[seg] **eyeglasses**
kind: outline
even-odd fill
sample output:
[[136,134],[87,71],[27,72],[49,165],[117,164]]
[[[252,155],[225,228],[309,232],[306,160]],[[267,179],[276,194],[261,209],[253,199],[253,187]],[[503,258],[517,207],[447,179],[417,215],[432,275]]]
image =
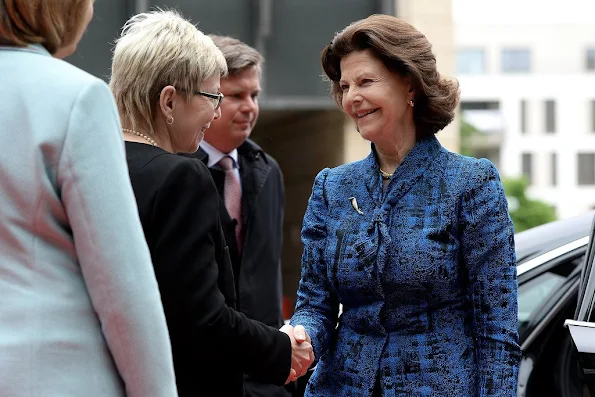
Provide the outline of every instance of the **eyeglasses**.
[[204,96],[208,98],[216,100],[215,110],[219,109],[224,98],[224,95],[221,93],[216,94],[200,91],[198,91],[194,94]]

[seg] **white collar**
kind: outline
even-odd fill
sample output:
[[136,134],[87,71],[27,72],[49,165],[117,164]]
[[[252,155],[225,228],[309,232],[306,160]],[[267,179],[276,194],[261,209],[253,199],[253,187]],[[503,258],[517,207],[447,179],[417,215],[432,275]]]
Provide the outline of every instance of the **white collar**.
[[230,156],[234,161],[239,170],[238,153],[237,149],[232,150],[230,153],[226,154],[222,152],[204,140],[202,140],[200,144],[200,148],[204,150],[208,154],[208,159],[207,166],[210,168],[219,163],[222,158],[226,156]]

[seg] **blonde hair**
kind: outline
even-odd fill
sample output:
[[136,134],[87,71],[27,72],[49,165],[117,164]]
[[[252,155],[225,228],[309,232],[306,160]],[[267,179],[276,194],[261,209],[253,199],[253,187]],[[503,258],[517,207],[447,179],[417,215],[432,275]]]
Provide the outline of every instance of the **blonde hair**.
[[152,135],[157,101],[163,88],[170,85],[183,92],[186,100],[190,100],[204,80],[214,75],[224,76],[227,72],[226,62],[223,55],[210,38],[203,33],[176,11],[159,9],[155,11],[135,15],[126,22],[114,48],[111,79],[109,85],[114,95],[123,125],[129,125],[134,129],[139,127],[146,128]]
[[340,108],[343,94],[339,82],[341,78],[340,60],[353,52],[368,50],[390,70],[394,73],[410,80],[416,92],[415,96],[414,119],[417,129],[418,138],[435,134],[444,128],[453,120],[460,96],[459,85],[455,79],[443,78],[437,70],[435,57],[430,43],[424,35],[406,21],[393,16],[376,14],[352,23],[334,37],[332,42],[323,49],[321,57],[322,66],[331,83],[331,94]]
[[21,47],[31,44],[41,44],[52,54],[56,53],[59,49],[73,43],[85,20],[84,16],[91,0],[0,0],[0,43]]

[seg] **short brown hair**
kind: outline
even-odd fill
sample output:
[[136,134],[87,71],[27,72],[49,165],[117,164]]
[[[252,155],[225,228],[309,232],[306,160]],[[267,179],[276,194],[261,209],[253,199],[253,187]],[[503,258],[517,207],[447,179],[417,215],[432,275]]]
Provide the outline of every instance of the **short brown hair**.
[[262,73],[262,66],[264,59],[260,53],[256,49],[237,39],[227,36],[222,36],[210,34],[209,36],[224,55],[227,63],[229,75],[236,75],[251,67],[255,67],[259,75]]
[[0,41],[5,44],[22,47],[31,44],[42,44],[51,54],[55,54],[59,49],[72,43],[75,39],[80,27],[84,20],[84,15],[91,0],[0,0]]
[[321,58],[323,70],[331,81],[331,94],[339,106],[342,107],[342,91],[339,84],[341,77],[340,60],[352,52],[367,50],[383,62],[388,69],[401,76],[409,79],[415,91],[414,121],[418,131],[418,137],[435,134],[453,121],[460,94],[458,81],[441,78],[436,68],[436,60],[427,38],[410,24],[396,17],[376,14],[355,22],[336,34],[332,42],[323,49]]

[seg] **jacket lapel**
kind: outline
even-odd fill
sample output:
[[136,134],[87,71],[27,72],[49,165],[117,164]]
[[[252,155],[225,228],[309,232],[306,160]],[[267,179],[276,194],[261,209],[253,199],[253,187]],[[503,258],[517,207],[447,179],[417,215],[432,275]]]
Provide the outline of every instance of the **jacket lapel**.
[[438,155],[442,147],[435,136],[432,136],[419,141],[407,155],[402,162],[397,168],[391,180],[387,186],[386,190],[390,203],[395,203],[407,193],[422,176],[434,160],[438,158]]
[[377,205],[387,196],[390,202],[396,202],[407,193],[418,180],[422,176],[433,160],[437,158],[442,147],[435,136],[431,136],[417,142],[398,167],[384,191],[382,187],[382,181],[376,156],[375,149],[373,143],[371,152],[364,161],[365,184],[369,194]]
[[[219,216],[221,221],[221,225],[228,247],[234,274],[236,280],[239,280],[239,253],[237,246],[235,232],[235,221],[233,221],[225,207],[224,200],[224,182],[225,176],[223,171],[215,168],[208,168],[212,177],[220,198],[219,207]],[[208,156],[204,150],[200,149],[193,156],[201,160],[206,166],[208,163]]]
[[242,222],[243,226],[246,230],[254,213],[258,197],[271,170],[270,166],[267,162],[264,152],[257,146],[248,141],[238,148],[241,181],[242,187]]

